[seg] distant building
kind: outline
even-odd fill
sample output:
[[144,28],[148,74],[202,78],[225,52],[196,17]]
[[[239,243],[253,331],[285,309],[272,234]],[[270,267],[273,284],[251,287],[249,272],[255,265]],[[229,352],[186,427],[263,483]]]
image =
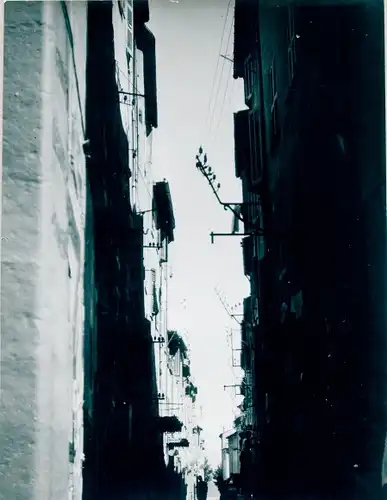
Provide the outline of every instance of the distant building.
[[221,438],[222,458],[221,465],[223,473],[223,479],[226,480],[230,478],[232,474],[240,474],[240,439],[239,432],[235,429],[223,432],[220,437]]
[[[180,477],[185,489],[185,494],[188,499],[194,499],[196,482],[199,475],[203,476],[202,463],[204,458],[201,434],[202,429],[198,425],[196,406],[196,401],[198,389],[194,383],[194,377],[191,371],[188,346],[179,332],[168,330],[165,356],[161,360],[161,374],[160,385],[164,400],[160,402],[160,412],[164,415],[177,417],[183,426],[178,432],[165,433],[166,461],[168,468]],[[163,372],[162,366],[166,366]]]
[[253,426],[255,446],[256,493],[272,498],[306,498],[318,494],[322,498],[338,497],[375,498],[379,495],[386,423],[385,314],[385,286],[386,238],[385,117],[383,23],[383,2],[361,2],[340,6],[305,5],[300,2],[235,1],[234,78],[244,78],[246,109],[235,114],[235,153],[236,175],[242,182],[245,233],[252,233],[243,240],[245,273],[251,284],[251,304],[244,317],[242,355],[247,381],[252,373],[254,415],[245,410],[245,418]]

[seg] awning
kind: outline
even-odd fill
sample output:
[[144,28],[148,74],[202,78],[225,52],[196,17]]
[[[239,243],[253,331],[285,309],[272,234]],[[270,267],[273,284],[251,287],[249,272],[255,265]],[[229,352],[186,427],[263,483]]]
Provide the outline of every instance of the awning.
[[143,52],[144,92],[145,90],[145,114],[146,132],[148,136],[152,129],[158,127],[157,87],[156,68],[156,55],[155,38],[151,31],[146,26],[142,25],[138,26],[136,24],[134,35],[137,48]]
[[174,237],[175,221],[173,208],[169,185],[168,181],[163,181],[161,182],[157,182],[153,187],[153,205],[156,228],[160,230],[163,238],[167,237],[170,242],[174,241]]
[[251,161],[250,154],[249,127],[249,109],[234,112],[234,121],[235,161],[235,174],[237,178],[241,177],[242,172],[249,169]]
[[253,2],[250,0],[235,0],[234,15],[234,63],[233,78],[243,78],[244,74],[244,61],[252,50],[255,39],[255,33],[258,23],[258,2]]

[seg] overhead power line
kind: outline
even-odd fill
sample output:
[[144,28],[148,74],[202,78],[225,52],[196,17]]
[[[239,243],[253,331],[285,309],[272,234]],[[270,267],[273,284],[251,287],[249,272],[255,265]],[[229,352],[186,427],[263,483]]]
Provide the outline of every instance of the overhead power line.
[[214,140],[216,139],[220,124],[223,116],[224,106],[225,104],[228,91],[229,85],[231,78],[232,69],[231,65],[230,65],[228,74],[226,84],[224,95],[221,107],[219,112],[219,116],[217,124],[214,135]]
[[[206,124],[207,126],[210,116],[212,107],[211,105],[213,101],[215,88],[217,82],[217,78],[219,66],[223,45],[224,38],[226,30],[228,17],[229,17],[230,7],[231,9],[232,0],[229,0],[228,3],[225,17],[224,21],[220,44],[219,53],[215,70],[213,78],[213,82],[207,109]],[[221,73],[222,75],[224,65],[223,63]],[[224,64],[224,58],[223,61]]]
[[[222,58],[222,64],[221,71],[215,98],[215,103],[213,107],[213,111],[209,127],[209,132],[211,133],[214,120],[215,116],[217,100],[220,95],[222,79],[223,73],[225,68],[226,60],[225,58]],[[233,17],[232,17],[227,39],[226,52],[228,52],[231,39],[231,36],[233,28]],[[230,66],[225,89],[225,95],[228,94],[227,93],[229,81],[231,74],[231,66]],[[222,104],[221,111],[222,113],[224,102]],[[219,58],[222,57],[220,53]],[[225,96],[224,97],[223,101],[225,100]]]

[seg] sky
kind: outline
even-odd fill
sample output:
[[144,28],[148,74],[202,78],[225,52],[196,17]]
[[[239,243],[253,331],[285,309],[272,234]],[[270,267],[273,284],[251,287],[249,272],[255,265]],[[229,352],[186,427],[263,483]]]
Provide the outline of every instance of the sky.
[[156,38],[158,101],[159,124],[153,138],[153,163],[157,171],[169,181],[176,220],[175,240],[170,246],[169,260],[172,276],[169,282],[168,313],[169,329],[179,329],[187,337],[191,352],[192,373],[198,387],[198,402],[203,407],[201,425],[204,429],[207,457],[214,467],[219,465],[221,452],[219,434],[225,429],[229,429],[237,413],[238,399],[233,388],[224,389],[224,385],[234,385],[238,383],[239,370],[232,367],[232,351],[228,337],[231,328],[236,329],[234,340],[238,339],[239,325],[229,317],[215,291],[216,288],[229,308],[238,305],[248,293],[248,283],[243,273],[242,254],[239,237],[218,237],[211,246],[210,232],[231,232],[232,214],[224,210],[217,202],[206,180],[195,167],[195,156],[201,143],[208,155],[208,160],[221,184],[220,197],[227,202],[241,202],[241,186],[234,173],[233,112],[244,108],[242,82],[232,79],[232,63],[220,57],[220,53],[233,58],[233,2],[226,0],[150,0],[151,19],[149,26]]

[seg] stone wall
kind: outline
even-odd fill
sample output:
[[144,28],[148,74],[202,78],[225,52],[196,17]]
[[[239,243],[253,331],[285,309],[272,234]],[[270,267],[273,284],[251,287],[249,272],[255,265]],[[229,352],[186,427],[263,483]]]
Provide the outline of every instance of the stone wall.
[[0,420],[2,431],[0,446],[3,451],[0,461],[0,498],[58,500],[81,497],[83,366],[83,267],[85,184],[82,119],[85,93],[86,23],[87,2],[75,2],[65,10],[62,2],[12,2],[5,5],[4,80],[3,195],[1,286],[2,310],[1,395]]

